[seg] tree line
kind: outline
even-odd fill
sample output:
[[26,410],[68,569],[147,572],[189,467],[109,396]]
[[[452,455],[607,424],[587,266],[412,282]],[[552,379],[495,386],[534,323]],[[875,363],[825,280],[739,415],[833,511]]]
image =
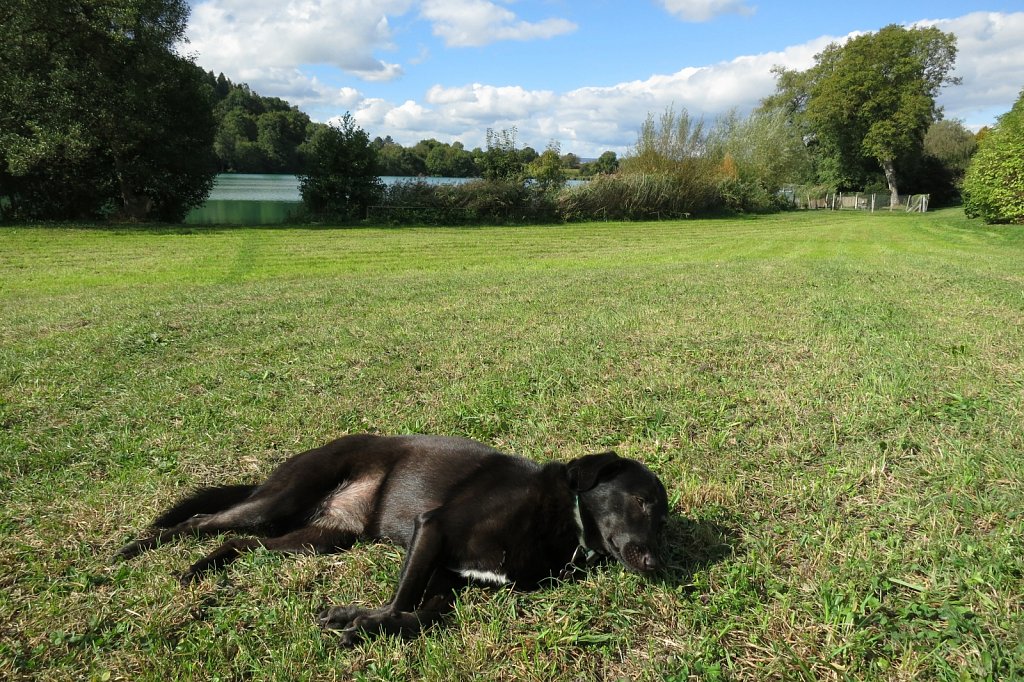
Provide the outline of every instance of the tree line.
[[[516,130],[488,130],[483,149],[429,139],[406,148],[389,137],[370,139],[348,115],[334,125],[318,123],[283,99],[259,96],[247,86],[203,70],[173,49],[183,38],[189,11],[187,0],[7,0],[0,9],[0,205],[0,217],[10,220],[105,219],[177,221],[206,198],[217,172],[299,173],[310,217],[363,220],[373,205],[405,220],[523,220],[672,217],[719,211],[770,211],[785,207],[783,188],[810,185],[842,191],[889,190],[893,193],[931,192],[934,203],[964,201],[968,211],[989,220],[1023,221],[1019,102],[993,128],[974,135],[958,121],[945,120],[935,100],[942,88],[955,85],[956,38],[937,29],[891,26],[826,48],[807,71],[776,70],[777,89],[747,116],[731,114],[710,122],[670,108],[642,123],[635,147],[621,160],[611,151],[587,163],[552,142],[541,152],[518,143]],[[411,186],[387,190],[377,181],[380,175],[478,177],[481,182],[463,189]],[[564,186],[570,175],[595,178],[581,188]]]
[[[409,147],[397,143],[389,136],[382,138],[378,136],[371,143],[377,154],[381,175],[405,177],[431,176],[436,177],[468,178],[484,177],[486,148],[477,147],[469,150],[459,140],[449,143],[431,139],[425,139]],[[559,154],[558,162],[568,175],[587,177],[614,172],[618,167],[619,160],[615,152],[610,150],[602,153],[599,158],[585,161],[572,152]],[[531,145],[514,149],[518,161],[527,167],[537,162],[541,155]]]

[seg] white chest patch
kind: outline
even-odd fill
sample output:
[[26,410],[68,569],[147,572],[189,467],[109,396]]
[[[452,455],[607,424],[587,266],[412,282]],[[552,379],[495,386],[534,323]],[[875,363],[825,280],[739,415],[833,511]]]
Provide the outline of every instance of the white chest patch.
[[509,580],[505,574],[489,571],[482,571],[474,569],[458,569],[458,573],[462,576],[476,581],[490,583],[498,585],[508,584]]

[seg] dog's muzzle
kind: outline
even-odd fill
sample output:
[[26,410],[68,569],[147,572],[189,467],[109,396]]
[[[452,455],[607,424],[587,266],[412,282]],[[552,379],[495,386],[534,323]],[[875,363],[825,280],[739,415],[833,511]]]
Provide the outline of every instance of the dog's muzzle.
[[623,548],[621,555],[622,561],[628,568],[641,573],[649,573],[653,572],[659,568],[660,564],[655,552],[650,548],[637,542],[628,542]]

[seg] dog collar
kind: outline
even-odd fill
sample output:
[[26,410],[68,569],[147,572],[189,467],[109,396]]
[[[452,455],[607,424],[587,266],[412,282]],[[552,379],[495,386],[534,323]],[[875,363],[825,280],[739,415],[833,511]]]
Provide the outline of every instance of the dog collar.
[[577,546],[571,558],[559,574],[559,579],[564,581],[570,579],[576,574],[585,570],[593,561],[597,554],[594,550],[591,550],[582,544]]
[[581,548],[589,550],[585,541],[585,535],[579,502],[579,496],[575,495],[574,512],[574,518],[577,529],[577,536],[579,541],[579,545]]
[[590,548],[586,545],[583,524],[579,504],[578,494],[575,498],[574,511],[574,518],[577,528],[578,544],[570,560],[563,569],[559,576],[560,580],[566,580],[573,576],[574,574],[583,570],[593,562],[598,552]]

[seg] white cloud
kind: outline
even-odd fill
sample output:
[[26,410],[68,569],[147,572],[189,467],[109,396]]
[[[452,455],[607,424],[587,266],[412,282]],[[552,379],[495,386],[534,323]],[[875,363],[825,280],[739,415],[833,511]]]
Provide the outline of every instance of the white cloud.
[[420,14],[432,24],[434,34],[442,38],[448,47],[477,47],[504,40],[523,40],[544,39],[571,32],[578,28],[571,21],[552,17],[535,23],[521,20],[510,10],[487,0],[423,0]]
[[365,97],[355,88],[330,86],[314,76],[309,76],[297,68],[246,68],[231,74],[231,80],[250,84],[257,83],[256,91],[263,95],[279,97],[286,100],[293,105],[306,110],[310,107],[323,107],[348,109],[362,102]]
[[[582,87],[564,92],[527,89],[514,84],[433,85],[418,97],[397,102],[367,97],[354,89],[332,87],[300,70],[307,54],[349,70],[385,76],[390,65],[372,55],[387,48],[393,38],[383,14],[413,7],[407,0],[293,0],[288,11],[276,0],[210,0],[196,9],[221,13],[214,21],[208,17],[199,26],[209,26],[210,37],[193,33],[192,47],[201,49],[203,65],[224,63],[208,57],[206,50],[213,49],[236,65],[233,69],[217,66],[236,80],[248,82],[261,94],[280,96],[322,117],[348,110],[371,135],[389,135],[405,145],[424,139],[461,140],[469,147],[483,146],[486,129],[518,127],[520,144],[542,148],[551,138],[562,142],[562,148],[588,158],[608,149],[623,153],[635,142],[637,131],[648,113],[659,113],[669,106],[711,119],[734,108],[746,112],[775,89],[771,67],[777,65],[802,70],[812,66],[814,58],[829,42],[846,40],[849,36],[826,36],[781,50],[752,55],[606,86]],[[972,127],[989,124],[1012,104],[1024,83],[1024,13],[977,12],[957,18],[919,22],[956,33],[959,43],[957,72],[964,84],[947,88],[939,98],[947,117],[962,118]],[[325,39],[310,37],[313,44],[300,48],[287,46],[306,29],[290,34],[289,20],[275,14],[306,8],[309,16],[332,24]],[[344,19],[323,19],[327,5],[337,8],[361,5],[362,17],[343,12]],[[245,41],[223,27],[232,19],[248,31]],[[465,6],[466,0],[450,0],[448,7]]]
[[[391,20],[406,15],[418,6],[421,16],[433,25],[434,34],[444,39],[449,47],[480,46],[500,41],[548,38],[575,30],[575,25],[563,19],[553,18],[532,22],[520,20],[515,13],[488,0],[288,0],[203,0],[193,7],[188,32],[188,53],[198,53],[202,62],[237,79],[245,72],[252,83],[272,82],[271,71],[311,65],[332,66],[366,81],[389,81],[403,75],[402,65],[379,58],[378,52],[395,50]],[[422,48],[419,56],[408,60],[414,64],[425,58],[427,48]]]
[[[749,109],[775,88],[771,68],[777,64],[800,70],[813,65],[813,56],[836,38],[827,36],[781,51],[749,56],[702,67],[688,67],[677,72],[603,87],[585,87],[559,94],[544,90],[527,90],[518,86],[501,87],[479,84],[457,87],[430,87],[413,117],[410,101],[392,109],[382,100],[366,101],[353,112],[358,122],[375,136],[389,134],[399,142],[410,145],[425,137],[462,140],[469,147],[483,145],[486,128],[518,127],[520,143],[540,147],[552,138],[562,142],[564,149],[588,158],[609,149],[622,153],[634,143],[638,129],[648,113],[659,113],[669,106],[687,109],[692,115],[712,118],[733,108]],[[402,117],[391,113],[402,108]],[[401,122],[402,127],[388,127]]]
[[387,15],[401,15],[409,10],[412,0],[292,0],[286,3],[275,0],[208,0],[193,8],[188,34],[190,51],[198,52],[204,64],[216,65],[217,70],[230,73],[233,79],[242,77],[243,72],[261,75],[306,64],[322,64],[331,65],[367,80],[389,80],[400,74],[402,69],[375,56],[377,50],[391,48],[391,30]]
[[921,21],[919,25],[935,26],[944,31],[954,33],[958,39],[958,55],[954,75],[962,77],[962,85],[946,88],[939,98],[939,103],[944,106],[947,117],[964,119],[973,129],[993,122],[994,116],[1009,110],[1024,85],[1024,12],[1010,14],[990,12],[976,12],[958,18]]
[[744,0],[660,0],[660,2],[670,13],[690,22],[704,22],[725,14],[732,14],[751,15],[755,12],[755,8],[745,4]]

